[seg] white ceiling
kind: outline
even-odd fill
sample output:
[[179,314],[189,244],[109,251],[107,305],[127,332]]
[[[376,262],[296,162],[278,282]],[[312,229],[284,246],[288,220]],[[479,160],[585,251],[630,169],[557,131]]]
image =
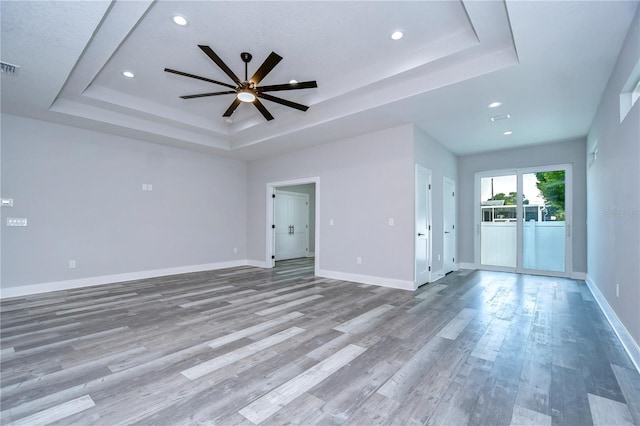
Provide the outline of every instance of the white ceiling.
[[[638,1],[406,1],[287,1],[74,1],[38,2],[1,0],[2,61],[21,66],[17,76],[2,74],[1,111],[247,160],[412,122],[459,155],[585,136],[636,9]],[[253,105],[241,104],[229,124],[222,117],[234,95],[184,100],[178,96],[228,89],[221,86],[164,72],[166,67],[229,83],[233,83],[196,45],[209,45],[241,79],[245,74],[240,52],[253,53],[249,76],[273,50],[284,58],[262,81],[261,85],[310,80],[319,82],[316,89],[272,93],[277,96],[310,106],[306,113],[264,100],[263,103],[276,119],[267,122]],[[170,20],[177,13],[187,18],[190,24],[180,28]],[[392,41],[389,35],[398,28],[406,35],[399,41]],[[508,113],[511,119],[491,123],[490,116]],[[497,99],[504,104],[491,110],[486,105]],[[136,73],[132,80],[121,76],[124,69]]]

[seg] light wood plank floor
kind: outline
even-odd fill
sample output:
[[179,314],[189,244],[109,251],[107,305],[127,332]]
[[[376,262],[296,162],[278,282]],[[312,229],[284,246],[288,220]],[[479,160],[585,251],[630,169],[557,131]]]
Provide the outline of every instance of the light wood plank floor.
[[281,261],[273,271],[247,267],[142,280],[3,300],[1,304],[1,364],[0,419],[2,424],[113,425],[250,425],[254,424],[351,425],[395,424],[474,425],[609,425],[640,424],[640,378],[583,281],[479,271],[457,271],[415,293],[314,277],[311,260]]

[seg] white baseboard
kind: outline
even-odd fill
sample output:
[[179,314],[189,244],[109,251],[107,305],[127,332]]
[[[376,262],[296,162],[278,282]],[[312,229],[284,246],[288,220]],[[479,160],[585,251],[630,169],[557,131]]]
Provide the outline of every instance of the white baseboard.
[[589,275],[587,273],[585,281],[591,292],[617,336],[620,340],[627,353],[630,357],[637,371],[640,372],[640,348],[618,317]]
[[576,271],[572,272],[570,278],[576,280],[581,280],[586,281],[587,276],[586,273],[582,272],[574,272]]
[[374,276],[370,276],[350,273],[335,271],[317,269],[315,273],[318,276],[328,278],[354,282],[379,286],[405,290],[414,291],[415,289],[415,285],[413,281],[408,281]]
[[473,264],[475,263],[470,263],[460,262],[459,265],[459,269],[463,269],[468,270],[477,269],[477,265]]
[[441,270],[433,272],[431,276],[431,281],[429,282],[433,282],[437,281],[445,276],[444,271],[442,268]]
[[19,286],[2,288],[0,294],[0,299],[9,298],[69,289],[94,286],[112,283],[130,281],[157,277],[187,273],[229,268],[241,266],[245,266],[249,264],[247,260],[230,261],[213,263],[161,269],[145,271],[76,279]]
[[261,268],[272,268],[272,266],[269,262],[256,260],[247,260],[246,263],[247,266],[251,266]]

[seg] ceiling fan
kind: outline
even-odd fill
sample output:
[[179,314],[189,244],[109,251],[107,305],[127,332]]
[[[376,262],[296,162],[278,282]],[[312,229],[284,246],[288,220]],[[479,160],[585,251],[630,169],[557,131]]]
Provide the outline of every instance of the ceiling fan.
[[261,80],[284,58],[272,51],[267,58],[252,76],[248,79],[248,64],[253,57],[250,53],[242,52],[240,56],[245,65],[245,78],[242,82],[234,73],[210,47],[205,45],[197,45],[236,85],[230,84],[168,68],[163,69],[167,72],[208,82],[227,87],[233,90],[179,96],[183,99],[189,99],[230,94],[235,94],[236,97],[229,107],[224,113],[222,117],[230,117],[242,102],[253,103],[267,121],[275,119],[260,101],[260,98],[303,111],[306,111],[309,107],[304,105],[273,96],[264,92],[305,89],[318,87],[316,81],[294,82],[282,84],[263,86],[258,86]]

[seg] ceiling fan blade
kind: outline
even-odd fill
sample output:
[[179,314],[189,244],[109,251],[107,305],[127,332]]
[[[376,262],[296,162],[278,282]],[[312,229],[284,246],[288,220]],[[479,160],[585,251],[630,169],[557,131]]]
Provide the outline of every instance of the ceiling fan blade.
[[262,114],[267,121],[273,120],[274,118],[259,100],[259,99],[256,98],[253,102],[253,103],[256,107]]
[[273,91],[294,90],[301,89],[316,88],[318,87],[316,81],[305,81],[307,82],[290,83],[275,85],[264,86],[256,88],[256,91],[261,92]]
[[267,94],[261,93],[257,93],[257,96],[261,98],[293,108],[303,111],[307,111],[309,107],[304,105],[273,96]]
[[222,60],[209,46],[203,45],[198,45],[199,48],[215,63],[239,86],[241,85],[241,81],[233,72]]
[[234,89],[237,87],[235,86],[221,82],[195,75],[179,71],[167,68],[165,68],[164,71],[167,72],[192,78],[212,83],[220,85]]
[[258,69],[250,79],[249,81],[253,82],[256,86],[283,58],[274,52],[271,52],[267,58]]
[[190,95],[180,96],[180,98],[185,99],[189,99],[214,96],[229,94],[234,94],[237,92],[233,91],[224,91],[222,92],[215,92],[198,94]]
[[229,107],[225,112],[223,115],[223,117],[230,117],[240,104],[242,102],[238,99],[236,97]]

